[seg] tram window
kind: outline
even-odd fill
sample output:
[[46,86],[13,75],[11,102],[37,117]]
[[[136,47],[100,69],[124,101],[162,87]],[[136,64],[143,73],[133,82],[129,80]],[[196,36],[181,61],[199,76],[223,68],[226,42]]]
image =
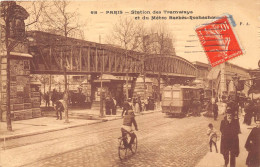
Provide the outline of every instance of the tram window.
[[167,98],[172,98],[172,96],[171,91],[165,91],[164,93],[164,97]]
[[180,92],[178,91],[173,91],[173,98],[180,98]]

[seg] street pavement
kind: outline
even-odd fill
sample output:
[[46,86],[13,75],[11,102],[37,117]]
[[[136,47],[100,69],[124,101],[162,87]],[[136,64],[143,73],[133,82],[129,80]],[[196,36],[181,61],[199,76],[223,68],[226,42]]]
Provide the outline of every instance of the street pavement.
[[[240,120],[240,122],[241,134],[239,134],[239,143],[240,153],[238,158],[236,158],[236,166],[239,167],[246,167],[246,164],[245,164],[248,153],[245,148],[244,146],[248,136],[252,129],[255,125],[255,124],[252,120],[252,125],[250,126],[241,123],[242,121],[243,123],[243,117],[241,117]],[[212,152],[208,152],[200,161],[196,166],[197,167],[222,167],[224,164],[224,159],[221,153],[216,153],[214,147],[212,147]],[[221,133],[219,131],[219,136],[218,134],[219,139],[217,143],[218,150],[220,151],[220,137]]]
[[[80,126],[93,124],[117,119],[121,119],[121,116],[122,110],[118,110],[117,114],[115,115],[105,115],[107,116],[101,118],[99,115],[99,111],[95,110],[85,109],[73,109],[69,111],[69,123],[65,123],[65,117],[63,112],[63,119],[61,120],[56,120],[55,112],[53,110],[50,115],[49,113],[47,117],[43,117],[31,119],[16,121],[12,121],[12,131],[7,131],[7,127],[6,122],[0,122],[0,141],[8,140],[13,138],[17,138],[25,136],[29,136],[54,131]],[[155,112],[152,110],[148,110],[150,111],[145,111],[139,114],[147,114]]]
[[[213,121],[212,118],[198,117],[187,117],[182,119],[165,117],[165,114],[157,111],[150,114],[140,115],[136,117],[140,129],[137,133],[138,139],[138,152],[124,161],[120,161],[117,154],[118,141],[117,138],[121,135],[120,128],[122,121],[119,113],[117,116],[110,116],[106,117],[106,122],[102,119],[88,120],[70,120],[71,124],[66,124],[62,121],[54,118],[40,118],[27,120],[26,124],[30,124],[33,128],[39,131],[46,126],[33,126],[37,123],[42,125],[55,126],[56,130],[42,131],[42,133],[32,134],[26,133],[31,136],[12,137],[5,141],[1,141],[1,166],[80,166],[145,166],[172,166],[194,167],[219,166],[223,165],[223,160],[220,153],[209,152],[208,143],[208,138],[206,134],[208,123],[212,122],[217,130],[218,129],[221,118],[217,121]],[[246,125],[241,124],[242,133],[240,136],[240,145],[241,153],[237,160],[237,166],[243,167],[245,163],[246,151],[242,148],[250,130]],[[14,133],[24,131],[28,128],[23,124],[15,124],[13,121]],[[50,122],[42,122],[44,119]],[[62,127],[61,129],[58,129],[58,125]]]

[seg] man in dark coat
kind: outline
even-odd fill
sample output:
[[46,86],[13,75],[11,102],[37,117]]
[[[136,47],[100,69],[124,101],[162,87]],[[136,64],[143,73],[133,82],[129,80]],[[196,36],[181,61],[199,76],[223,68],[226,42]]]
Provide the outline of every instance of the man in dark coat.
[[237,102],[236,102],[231,98],[229,98],[229,100],[227,104],[227,108],[230,108],[233,115],[234,117],[236,113],[237,115],[238,113],[239,107]]
[[246,160],[246,165],[247,163],[248,167],[259,167],[260,165],[260,118],[259,115],[256,119],[256,122],[257,126],[253,128],[248,137],[246,142],[245,147],[248,152],[248,156]]
[[53,89],[52,95],[51,98],[52,104],[54,107],[54,103],[58,100],[59,100],[58,95],[58,91],[57,93],[56,89]]
[[106,115],[111,115],[111,100],[108,96],[105,101],[105,105]]
[[57,120],[59,119],[62,120],[62,112],[64,112],[64,107],[62,102],[58,100],[55,102],[54,110],[55,108],[56,112]]
[[235,167],[235,158],[238,157],[239,153],[239,140],[238,136],[239,132],[239,126],[238,128],[237,123],[233,118],[231,108],[227,109],[227,114],[225,118],[221,122],[220,128],[221,134],[220,153],[224,155],[223,156],[225,161],[225,166],[227,166],[229,162],[229,153],[230,155],[230,167]]
[[230,113],[231,111],[232,116],[237,124],[237,125],[239,128],[239,133],[241,133],[240,125],[239,120],[239,114],[238,116],[239,112],[239,109],[238,102],[234,100],[233,100],[230,96],[229,101],[227,104],[227,108],[230,108]]
[[251,122],[253,113],[255,106],[254,108],[254,103],[252,101],[248,101],[248,103],[246,103],[245,110],[244,123],[248,124],[246,125],[251,125]]
[[47,107],[49,107],[50,101],[49,92],[48,91],[44,94],[44,98],[46,106]]
[[217,120],[218,114],[218,106],[215,101],[212,105],[214,106],[212,106],[213,110],[214,120]]

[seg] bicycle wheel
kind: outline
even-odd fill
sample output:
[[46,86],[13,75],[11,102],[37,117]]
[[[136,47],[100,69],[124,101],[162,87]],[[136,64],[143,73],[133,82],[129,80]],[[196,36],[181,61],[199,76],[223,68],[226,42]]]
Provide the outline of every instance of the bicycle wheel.
[[134,143],[133,141],[131,148],[132,146],[132,150],[131,150],[133,155],[134,154],[135,154],[137,150],[137,136],[134,141]]
[[127,155],[127,149],[124,145],[123,140],[121,140],[119,144],[118,150],[118,154],[120,159],[121,160],[125,159]]

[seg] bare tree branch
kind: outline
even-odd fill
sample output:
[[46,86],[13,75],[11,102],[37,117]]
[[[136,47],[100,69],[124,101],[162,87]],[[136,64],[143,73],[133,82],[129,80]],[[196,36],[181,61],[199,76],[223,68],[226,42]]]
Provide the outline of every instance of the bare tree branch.
[[133,20],[132,18],[126,17],[120,17],[118,21],[113,27],[113,29],[110,36],[107,36],[107,39],[111,39],[108,41],[110,45],[112,43],[120,46],[126,50],[131,50],[135,51],[139,48],[142,43],[142,38],[140,32],[143,32],[144,27],[142,23],[138,23]]
[[31,17],[33,17],[34,20],[27,24],[26,25],[27,27],[33,24],[37,23],[41,15],[43,10],[45,7],[45,2],[43,1],[33,1],[32,3],[33,9],[30,13]]

